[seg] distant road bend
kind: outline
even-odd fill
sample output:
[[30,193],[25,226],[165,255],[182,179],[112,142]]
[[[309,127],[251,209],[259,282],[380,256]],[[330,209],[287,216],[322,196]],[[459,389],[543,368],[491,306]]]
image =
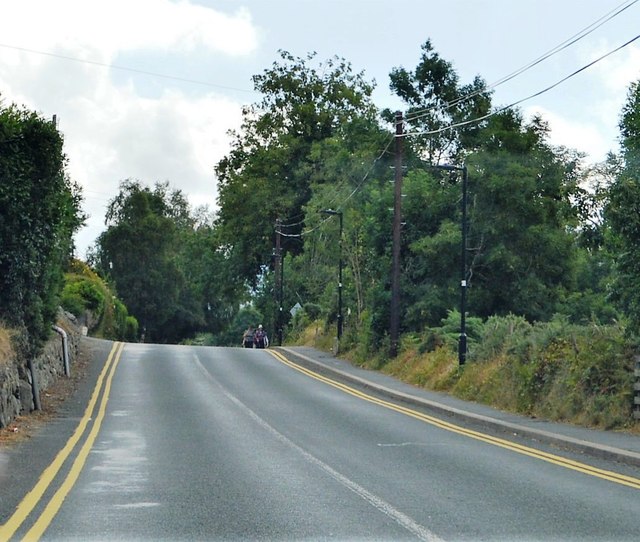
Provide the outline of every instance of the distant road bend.
[[96,351],[104,363],[92,400],[65,448],[51,454],[52,460],[31,492],[16,499],[18,506],[0,524],[0,540],[294,540],[309,539],[424,540],[637,540],[640,529],[640,473],[637,469],[500,439],[437,418],[300,367],[276,351],[100,342]]

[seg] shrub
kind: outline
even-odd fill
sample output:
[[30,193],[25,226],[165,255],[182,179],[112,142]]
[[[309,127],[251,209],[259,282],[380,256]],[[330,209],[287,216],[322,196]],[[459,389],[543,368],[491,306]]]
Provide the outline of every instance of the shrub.
[[79,317],[95,336],[107,339],[117,340],[136,341],[138,336],[139,326],[137,320],[128,314],[128,309],[114,294],[107,284],[92,270],[83,262],[72,260],[69,266],[70,271],[65,276],[65,282],[61,296],[61,304],[64,309]]
[[61,294],[61,304],[64,309],[77,316],[81,316],[86,311],[91,311],[99,319],[104,311],[105,297],[105,287],[97,278],[93,279],[83,276],[66,274],[66,281]]

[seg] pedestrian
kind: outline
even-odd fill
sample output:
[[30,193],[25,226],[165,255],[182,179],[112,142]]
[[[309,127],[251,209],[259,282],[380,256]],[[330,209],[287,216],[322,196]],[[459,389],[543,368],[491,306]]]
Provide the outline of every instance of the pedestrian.
[[249,325],[247,329],[244,331],[242,339],[242,344],[244,348],[254,348],[254,335],[255,335],[253,326]]
[[255,348],[262,349],[268,347],[269,343],[267,335],[261,324],[260,324],[254,335],[254,342]]

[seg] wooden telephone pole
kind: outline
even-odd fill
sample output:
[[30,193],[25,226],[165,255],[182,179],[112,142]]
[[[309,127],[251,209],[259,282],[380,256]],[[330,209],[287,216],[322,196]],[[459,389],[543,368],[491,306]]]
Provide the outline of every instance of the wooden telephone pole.
[[392,245],[392,271],[390,321],[390,349],[389,353],[390,357],[396,357],[398,353],[400,308],[400,255],[402,214],[401,209],[402,192],[403,132],[403,117],[402,112],[398,111],[395,116],[396,129],[395,144],[395,156],[394,207]]

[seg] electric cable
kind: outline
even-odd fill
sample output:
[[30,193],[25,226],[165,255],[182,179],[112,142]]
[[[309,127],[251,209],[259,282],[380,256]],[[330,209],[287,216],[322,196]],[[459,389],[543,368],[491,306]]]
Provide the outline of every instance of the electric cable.
[[[513,72],[499,79],[495,82],[481,89],[464,96],[458,98],[445,104],[445,109],[449,109],[478,95],[493,89],[511,80],[547,59],[579,41],[638,2],[640,0],[627,0],[563,42],[557,45],[536,59],[530,62]],[[433,110],[433,107],[413,111],[411,115],[407,115],[406,121],[411,122],[423,117]]]
[[412,132],[407,132],[393,137],[400,137],[420,135],[434,135],[456,128],[483,121],[497,114],[514,107],[528,100],[541,95],[551,90],[570,79],[604,59],[626,47],[639,39],[640,39],[640,34],[616,48],[608,52],[549,86],[524,98],[502,107],[483,116],[465,121],[448,125],[438,129]]
[[[337,208],[343,209],[345,205],[362,187],[377,164],[387,152],[389,148],[395,139],[393,135],[389,135],[389,140],[381,153],[375,158],[365,174],[354,189],[342,202]],[[324,223],[331,219],[330,215],[329,217],[322,219],[320,223],[314,227],[303,231],[299,235],[300,237],[308,235],[319,229]],[[337,199],[337,197],[329,202],[330,204],[334,203]]]
[[54,53],[42,51],[6,44],[0,43],[0,47],[35,54],[52,57],[75,62],[97,66],[105,68],[123,71],[182,82],[191,84],[195,84],[209,87],[248,93],[258,94],[257,91],[228,86],[175,76],[121,66],[96,61],[81,59],[70,56]]

